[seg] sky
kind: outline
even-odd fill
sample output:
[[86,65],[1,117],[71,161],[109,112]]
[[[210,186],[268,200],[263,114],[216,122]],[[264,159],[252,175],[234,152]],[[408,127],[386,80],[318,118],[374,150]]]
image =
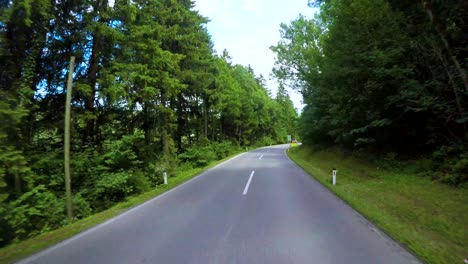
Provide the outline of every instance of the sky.
[[[307,0],[195,0],[196,8],[200,14],[212,20],[206,25],[212,37],[217,52],[220,53],[226,48],[235,64],[251,65],[257,75],[262,74],[267,80],[268,87],[275,96],[277,89],[277,84],[274,80],[270,80],[270,74],[274,64],[275,55],[268,47],[277,44],[280,39],[279,27],[280,23],[284,23],[288,24],[301,14],[307,17],[313,17],[314,9],[307,6]],[[290,94],[296,108],[301,109],[303,108],[301,95],[290,90]]]

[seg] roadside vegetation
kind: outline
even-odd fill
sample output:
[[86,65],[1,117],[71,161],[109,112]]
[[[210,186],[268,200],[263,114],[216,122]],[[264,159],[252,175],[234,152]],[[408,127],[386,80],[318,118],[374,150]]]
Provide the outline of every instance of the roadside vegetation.
[[468,181],[468,55],[466,35],[468,31],[468,2],[457,0],[432,1],[394,0],[317,0],[308,2],[321,10],[314,19],[300,16],[289,24],[282,24],[280,29],[281,39],[272,49],[276,54],[274,73],[279,82],[297,89],[303,94],[304,108],[299,121],[299,130],[303,144],[336,145],[349,150],[358,150],[380,155],[393,155],[397,159],[412,159],[423,156],[432,160],[433,177],[452,186],[462,185]]
[[[455,188],[433,180],[427,166],[428,160],[416,160],[403,162],[398,162],[391,158],[371,160],[367,157],[356,155],[346,154],[336,149],[301,146],[291,148],[288,154],[297,164],[337,195],[395,239],[411,250],[421,259],[429,263],[462,263],[468,253],[466,246],[468,242],[468,222],[464,216],[468,210],[468,188]],[[331,182],[331,168],[337,168],[337,185],[333,186]]]
[[[283,87],[273,96],[266,86],[264,76],[256,75],[251,67],[232,63],[227,50],[217,54],[205,26],[208,19],[198,14],[192,1],[149,0],[141,1],[115,0],[113,6],[106,0],[87,1],[16,0],[12,1],[0,1],[0,240],[0,248],[66,226],[66,230],[74,230],[77,226],[70,223],[82,219],[90,219],[79,223],[97,222],[120,211],[113,206],[142,193],[157,194],[161,188],[163,170],[167,172],[172,183],[183,174],[197,171],[211,163],[251,146],[267,145],[286,141],[295,129],[297,115],[292,102]],[[74,215],[71,220],[66,217],[63,154],[65,95],[70,56],[76,56],[71,107],[71,177]]]
[[320,10],[313,19],[299,15],[296,20],[280,26],[281,40],[271,48],[276,54],[276,64],[273,70],[278,82],[302,92],[305,106],[298,122],[299,135],[304,146],[290,150],[291,157],[307,171],[328,187],[332,168],[338,168],[338,185],[330,189],[429,263],[461,263],[468,255],[468,222],[465,217],[468,207],[468,76],[467,23],[468,1],[450,0],[443,1],[381,0],[310,0],[309,5]]
[[142,194],[134,195],[127,197],[122,201],[117,203],[105,210],[89,216],[54,230],[43,232],[37,236],[9,245],[0,249],[0,263],[12,263],[26,257],[86,230],[122,213],[169,190],[189,180],[206,170],[222,162],[227,160],[237,154],[235,151],[232,155],[221,160],[211,161],[204,167],[188,168],[190,167],[180,168],[169,179],[167,185],[161,184]]

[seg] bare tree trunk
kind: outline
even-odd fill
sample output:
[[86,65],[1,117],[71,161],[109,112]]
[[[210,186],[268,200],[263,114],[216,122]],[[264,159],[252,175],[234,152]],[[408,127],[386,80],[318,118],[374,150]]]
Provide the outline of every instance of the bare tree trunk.
[[71,56],[68,76],[67,87],[66,102],[64,135],[64,165],[65,183],[67,206],[67,214],[70,221],[73,221],[74,216],[73,209],[71,188],[70,163],[70,134],[71,112],[71,103],[72,87],[75,57]]

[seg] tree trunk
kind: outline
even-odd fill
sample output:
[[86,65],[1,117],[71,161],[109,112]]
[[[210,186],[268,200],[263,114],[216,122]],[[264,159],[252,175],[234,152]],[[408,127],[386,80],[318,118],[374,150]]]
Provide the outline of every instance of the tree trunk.
[[165,89],[161,89],[161,107],[162,109],[160,118],[161,122],[161,142],[162,146],[163,160],[165,164],[165,169],[171,168],[172,158],[174,154],[173,149],[170,144],[170,140],[171,132],[169,115],[167,107],[167,97]]
[[99,65],[99,53],[98,49],[100,44],[99,42],[99,38],[96,33],[93,34],[92,49],[87,76],[88,78],[88,83],[90,87],[90,93],[86,96],[85,103],[85,110],[92,114],[92,118],[87,117],[86,121],[85,136],[85,141],[89,142],[93,142],[95,125],[95,106],[94,102],[95,102],[96,91],[97,77]]
[[151,141],[150,134],[150,129],[148,109],[147,102],[143,103],[143,123],[144,137],[146,146],[148,146],[149,145]]
[[[216,127],[214,114],[212,113],[211,116],[211,141],[214,142],[215,140]],[[212,110],[212,112],[215,112],[213,110]]]
[[177,118],[177,134],[175,138],[176,140],[177,147],[179,151],[182,150],[182,139],[184,132],[184,127],[185,119],[184,121],[185,111],[183,105],[184,104],[184,100],[183,96],[180,92],[177,97],[178,97],[177,104],[177,109],[178,113]]
[[207,100],[203,100],[206,102],[204,102],[203,113],[204,129],[204,137],[207,138],[208,138],[208,111]]
[[[95,126],[96,120],[96,114],[95,101],[96,97],[97,81],[99,70],[99,66],[100,60],[102,56],[102,52],[101,48],[104,43],[100,34],[96,27],[92,35],[92,47],[91,54],[87,76],[87,80],[90,87],[90,91],[85,100],[85,110],[92,115],[90,119],[89,116],[86,120],[85,136],[85,140],[92,143],[94,140],[96,128]],[[94,2],[93,6],[94,12],[94,18],[97,18],[97,23],[107,23],[107,19],[103,17],[102,13],[107,11],[108,5],[108,0],[99,0]]]

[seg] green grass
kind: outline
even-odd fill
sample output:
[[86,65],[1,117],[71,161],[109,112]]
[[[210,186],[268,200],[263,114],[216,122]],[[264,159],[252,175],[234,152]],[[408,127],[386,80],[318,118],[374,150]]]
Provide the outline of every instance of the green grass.
[[34,237],[8,246],[0,249],[0,263],[11,263],[26,257],[77,234],[124,212],[130,208],[136,206],[161,194],[183,183],[204,171],[234,156],[234,155],[222,160],[212,162],[204,168],[194,168],[180,172],[174,177],[170,177],[168,181],[168,185],[160,185],[150,191],[138,196],[129,197],[126,201],[119,203],[108,209],[90,216],[58,229],[46,232]]
[[[335,150],[314,151],[306,146],[305,147],[291,148],[288,154],[297,164],[378,226],[388,234],[414,252],[420,259],[429,263],[463,263],[464,259],[468,257],[468,190],[464,188],[454,188],[440,183],[434,182],[427,178],[398,171],[405,171],[398,168],[390,170],[382,170],[371,164],[350,156],[346,156]],[[337,186],[331,186],[331,171],[333,167],[337,167]]]

